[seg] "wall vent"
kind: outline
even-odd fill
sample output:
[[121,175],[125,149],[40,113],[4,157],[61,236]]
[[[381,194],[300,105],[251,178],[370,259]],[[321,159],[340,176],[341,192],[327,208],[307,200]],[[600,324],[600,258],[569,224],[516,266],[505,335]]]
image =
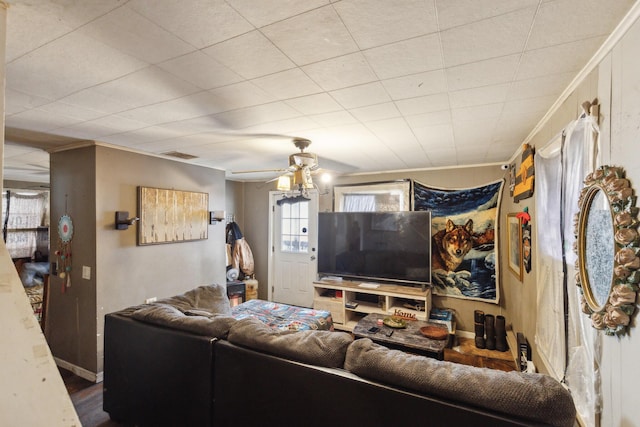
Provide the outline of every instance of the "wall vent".
[[189,154],[176,151],[172,151],[168,152],[162,153],[164,155],[178,158],[186,160],[197,158],[199,156],[191,155]]

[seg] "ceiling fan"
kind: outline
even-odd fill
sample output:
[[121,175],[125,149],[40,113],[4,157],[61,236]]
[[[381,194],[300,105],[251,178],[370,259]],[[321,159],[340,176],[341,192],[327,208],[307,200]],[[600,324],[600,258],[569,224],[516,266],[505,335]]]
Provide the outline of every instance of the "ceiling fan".
[[305,151],[311,143],[309,139],[297,137],[292,138],[293,143],[301,152],[289,155],[289,166],[284,169],[248,170],[231,172],[234,174],[267,172],[278,172],[282,174],[268,182],[278,180],[278,190],[289,191],[292,187],[295,189],[309,189],[314,187],[311,174],[319,170],[318,158],[316,154]]

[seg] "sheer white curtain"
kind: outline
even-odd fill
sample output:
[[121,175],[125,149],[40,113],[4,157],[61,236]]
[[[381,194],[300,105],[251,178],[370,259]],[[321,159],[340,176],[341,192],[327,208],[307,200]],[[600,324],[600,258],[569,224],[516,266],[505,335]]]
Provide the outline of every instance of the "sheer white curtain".
[[24,194],[13,191],[7,191],[3,193],[3,227],[6,223],[6,246],[12,258],[27,258],[33,256],[37,248],[38,227],[49,225],[48,210],[48,192],[43,192]]
[[[560,380],[564,379],[571,390],[579,414],[587,426],[595,426],[596,415],[599,411],[599,369],[600,356],[598,335],[591,326],[588,318],[582,313],[580,305],[580,291],[576,284],[574,218],[578,210],[578,197],[583,185],[583,178],[594,169],[597,152],[598,128],[593,118],[587,116],[579,119],[567,126],[564,141],[559,150],[547,155],[541,149],[536,155],[536,212],[538,247],[537,255],[538,303],[536,342],[540,356],[548,366],[553,376]],[[567,327],[565,336],[565,303],[567,308]]]
[[343,201],[343,212],[371,212],[376,211],[376,196],[373,194],[345,194]]

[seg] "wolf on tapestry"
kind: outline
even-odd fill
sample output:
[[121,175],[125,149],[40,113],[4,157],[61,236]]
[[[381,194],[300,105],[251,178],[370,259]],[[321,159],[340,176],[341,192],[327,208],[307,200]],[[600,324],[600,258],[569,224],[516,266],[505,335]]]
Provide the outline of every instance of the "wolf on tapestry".
[[414,210],[430,210],[432,214],[432,272],[433,294],[477,300],[496,303],[499,301],[499,289],[497,285],[498,265],[497,246],[495,241],[499,207],[504,179],[478,187],[463,189],[445,189],[431,187],[414,181]]

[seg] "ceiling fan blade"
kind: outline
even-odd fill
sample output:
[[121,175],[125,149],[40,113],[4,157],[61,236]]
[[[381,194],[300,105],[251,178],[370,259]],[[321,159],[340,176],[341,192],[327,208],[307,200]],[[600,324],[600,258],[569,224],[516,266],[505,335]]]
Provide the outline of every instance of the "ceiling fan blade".
[[259,170],[253,170],[233,171],[230,173],[234,174],[241,174],[256,173],[277,172],[289,172],[289,169],[263,169]]

